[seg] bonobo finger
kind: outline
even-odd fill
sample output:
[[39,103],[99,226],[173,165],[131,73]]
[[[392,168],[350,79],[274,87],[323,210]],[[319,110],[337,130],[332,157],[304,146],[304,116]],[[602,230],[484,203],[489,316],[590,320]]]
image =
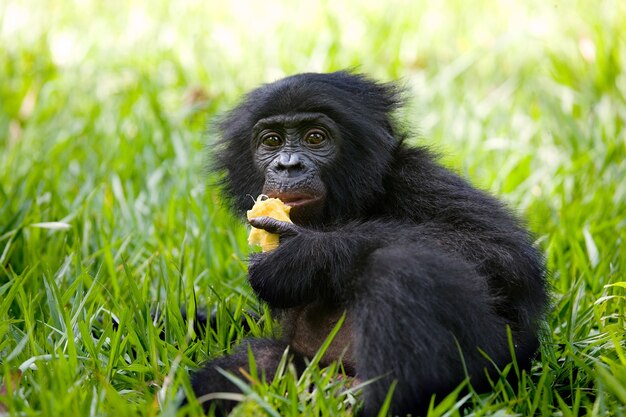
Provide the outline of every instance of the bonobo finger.
[[249,220],[249,222],[253,227],[267,231],[267,232],[284,236],[293,235],[297,234],[296,226],[292,223],[283,221],[280,221],[270,217],[263,216],[255,218]]

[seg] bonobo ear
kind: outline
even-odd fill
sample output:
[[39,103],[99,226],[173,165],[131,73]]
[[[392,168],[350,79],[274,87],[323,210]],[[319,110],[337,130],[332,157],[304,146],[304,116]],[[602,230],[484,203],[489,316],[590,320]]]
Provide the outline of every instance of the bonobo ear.
[[208,166],[208,171],[216,175],[218,183],[221,189],[221,193],[232,212],[239,216],[244,217],[247,210],[251,209],[255,198],[262,193],[264,181],[264,174],[256,165],[254,161],[254,153],[252,143],[252,128],[256,122],[252,114],[247,108],[245,102],[219,118],[212,129],[214,133],[219,139],[210,154]]

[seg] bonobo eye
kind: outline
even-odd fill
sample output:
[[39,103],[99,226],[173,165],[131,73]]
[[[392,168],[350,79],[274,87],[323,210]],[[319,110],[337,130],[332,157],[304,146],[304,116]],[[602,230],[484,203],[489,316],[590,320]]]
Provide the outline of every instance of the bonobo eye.
[[281,137],[274,133],[270,133],[265,135],[262,137],[262,144],[269,147],[277,147],[281,145],[283,141]]
[[326,140],[326,135],[323,131],[316,129],[308,132],[305,136],[305,142],[309,145],[315,146],[320,145]]

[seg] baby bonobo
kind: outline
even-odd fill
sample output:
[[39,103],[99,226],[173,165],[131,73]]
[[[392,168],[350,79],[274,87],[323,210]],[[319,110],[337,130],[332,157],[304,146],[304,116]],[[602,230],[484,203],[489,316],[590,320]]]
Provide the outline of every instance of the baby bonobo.
[[[220,121],[221,141],[215,156],[215,168],[224,175],[223,191],[233,210],[243,217],[255,202],[249,197],[262,195],[282,200],[290,208],[291,223],[262,216],[248,221],[252,226],[280,236],[278,247],[249,257],[249,282],[257,296],[269,305],[282,324],[281,339],[247,339],[230,355],[214,359],[191,377],[195,395],[239,391],[217,368],[242,376],[240,370],[248,369],[248,348],[252,350],[258,367],[271,379],[287,346],[296,369],[303,369],[345,312],[345,321],[323,358],[322,365],[339,360],[348,374],[361,381],[376,380],[364,388],[362,415],[376,415],[394,381],[398,381],[390,404],[393,415],[418,414],[426,409],[433,395],[440,400],[468,377],[475,390],[489,389],[489,381],[512,360],[506,329],[512,334],[515,356],[521,368],[528,368],[538,346],[538,326],[548,301],[543,260],[523,225],[497,200],[441,166],[426,148],[409,146],[393,115],[402,104],[402,91],[394,85],[375,82],[362,75],[340,72],[325,74],[308,73],[292,76],[256,89]],[[219,412],[227,412],[235,403],[213,401]]]

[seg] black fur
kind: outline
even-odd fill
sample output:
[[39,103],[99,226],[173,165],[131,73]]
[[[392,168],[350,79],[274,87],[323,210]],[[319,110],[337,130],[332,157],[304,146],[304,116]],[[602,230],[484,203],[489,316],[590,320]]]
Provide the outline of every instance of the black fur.
[[[345,335],[352,349],[351,364],[359,381],[382,377],[365,388],[363,414],[375,416],[393,380],[399,381],[392,399],[393,414],[423,413],[434,393],[440,399],[466,378],[462,358],[473,386],[479,390],[488,387],[485,369],[494,376],[494,369],[478,350],[484,350],[500,369],[511,361],[507,339],[507,327],[511,328],[519,366],[527,368],[538,346],[537,332],[547,301],[544,262],[525,228],[498,200],[475,188],[455,174],[441,167],[427,149],[407,146],[392,114],[402,104],[401,91],[393,84],[379,84],[359,75],[340,72],[329,74],[300,74],[253,90],[219,125],[222,135],[215,168],[224,174],[224,190],[235,212],[242,214],[253,205],[251,197],[262,193],[266,174],[256,165],[251,136],[252,127],[260,119],[272,115],[318,112],[326,114],[340,127],[341,141],[332,164],[319,170],[327,191],[323,215],[304,227],[294,226],[281,235],[281,245],[274,251],[252,256],[249,272],[252,288],[282,317],[309,307],[347,311],[349,319]],[[192,378],[196,394],[233,389],[214,369],[216,365],[236,373],[246,362],[238,354],[210,362]],[[296,356],[308,356],[292,336],[298,334],[297,319],[285,319],[285,343],[252,345],[254,353],[265,358],[278,356],[289,343]],[[263,362],[270,374],[275,363],[270,360]]]

